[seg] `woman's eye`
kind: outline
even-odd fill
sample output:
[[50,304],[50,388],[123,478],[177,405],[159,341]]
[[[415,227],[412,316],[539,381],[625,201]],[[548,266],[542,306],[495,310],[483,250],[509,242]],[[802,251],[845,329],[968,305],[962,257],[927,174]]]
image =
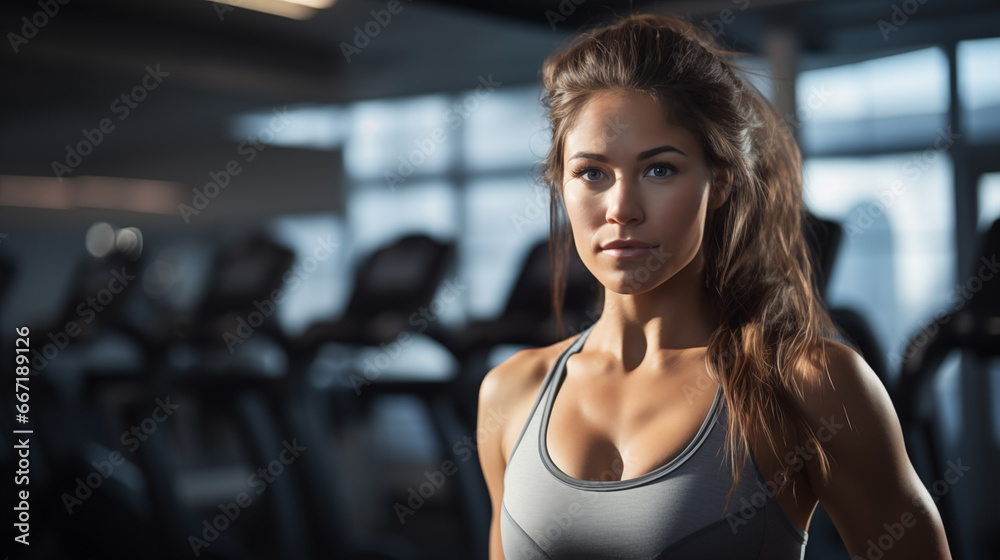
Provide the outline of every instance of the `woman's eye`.
[[600,180],[604,174],[601,170],[594,168],[581,168],[573,171],[572,176],[575,178],[582,178],[586,181],[593,182]]
[[665,165],[655,165],[650,168],[650,174],[655,177],[667,177],[676,171],[671,166]]

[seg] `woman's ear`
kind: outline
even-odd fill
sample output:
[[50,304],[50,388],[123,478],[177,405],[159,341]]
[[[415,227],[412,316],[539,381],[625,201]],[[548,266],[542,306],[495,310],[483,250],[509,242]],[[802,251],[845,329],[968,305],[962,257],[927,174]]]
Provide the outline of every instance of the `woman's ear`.
[[714,210],[722,206],[728,198],[731,192],[733,184],[733,173],[731,167],[726,166],[715,169],[713,173],[713,183],[710,191],[709,204],[709,209]]

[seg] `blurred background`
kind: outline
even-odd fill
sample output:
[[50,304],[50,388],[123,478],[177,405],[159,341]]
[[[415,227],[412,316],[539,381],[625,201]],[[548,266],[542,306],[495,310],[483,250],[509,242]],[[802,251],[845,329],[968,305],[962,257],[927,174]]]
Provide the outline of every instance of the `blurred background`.
[[[685,14],[743,56],[746,74],[785,115],[803,150],[810,237],[829,310],[891,392],[914,463],[943,515],[955,559],[1000,558],[995,502],[1000,496],[1000,306],[996,254],[1000,238],[1000,4],[983,0],[658,0],[510,0],[501,3],[391,0],[40,0],[3,2],[0,161],[0,324],[3,371],[15,373],[19,328],[28,327],[30,375],[4,390],[3,471],[31,478],[8,486],[8,504],[22,503],[15,491],[30,490],[28,509],[14,507],[14,523],[30,517],[30,546],[9,545],[15,558],[486,558],[490,504],[476,453],[476,396],[484,373],[520,348],[549,344],[580,331],[594,319],[594,281],[577,261],[571,270],[564,331],[558,335],[548,311],[548,198],[535,179],[550,140],[539,101],[542,60],[578,29],[631,11]],[[810,527],[807,559],[847,558],[835,529],[820,507]],[[30,466],[20,460],[19,437],[30,437]]]

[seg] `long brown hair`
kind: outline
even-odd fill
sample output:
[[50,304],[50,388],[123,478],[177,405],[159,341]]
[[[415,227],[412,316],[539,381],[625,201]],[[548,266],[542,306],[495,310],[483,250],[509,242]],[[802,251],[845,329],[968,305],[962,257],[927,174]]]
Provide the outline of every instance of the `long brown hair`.
[[[779,444],[789,432],[815,441],[823,479],[829,476],[828,456],[792,398],[803,391],[794,372],[825,370],[825,339],[842,338],[822,302],[803,231],[806,212],[802,198],[801,154],[792,135],[771,104],[751,83],[740,77],[730,55],[693,24],[674,16],[638,14],[617,17],[614,22],[583,32],[545,61],[542,73],[544,91],[541,100],[551,125],[552,145],[543,162],[541,179],[549,190],[553,310],[561,329],[568,257],[572,240],[562,196],[563,150],[566,136],[586,102],[597,92],[609,90],[640,93],[655,98],[669,115],[701,140],[710,169],[729,168],[733,181],[727,201],[707,217],[703,244],[707,293],[720,324],[710,337],[705,361],[709,374],[721,384],[730,413],[726,444],[734,481],[727,499],[727,508],[750,450],[749,441],[765,441],[777,457]],[[780,493],[804,473],[789,473],[795,464],[783,464],[784,478],[776,484]]]

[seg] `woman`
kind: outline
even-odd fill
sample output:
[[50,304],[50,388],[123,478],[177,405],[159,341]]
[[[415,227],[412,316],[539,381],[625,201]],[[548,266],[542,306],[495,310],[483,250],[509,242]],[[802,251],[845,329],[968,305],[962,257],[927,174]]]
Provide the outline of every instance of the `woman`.
[[603,288],[602,314],[578,335],[548,347],[522,350],[486,374],[479,393],[479,456],[493,506],[490,559],[673,558],[802,558],[813,508],[822,501],[853,558],[951,558],[937,508],[907,458],[899,424],[885,388],[857,352],[842,343],[818,296],[804,238],[800,154],[782,121],[760,93],[737,75],[723,52],[688,22],[667,16],[633,15],[588,33],[546,61],[542,74],[553,137],[543,176],[552,196],[551,223],[558,281],[554,283],[557,318],[570,241]]

